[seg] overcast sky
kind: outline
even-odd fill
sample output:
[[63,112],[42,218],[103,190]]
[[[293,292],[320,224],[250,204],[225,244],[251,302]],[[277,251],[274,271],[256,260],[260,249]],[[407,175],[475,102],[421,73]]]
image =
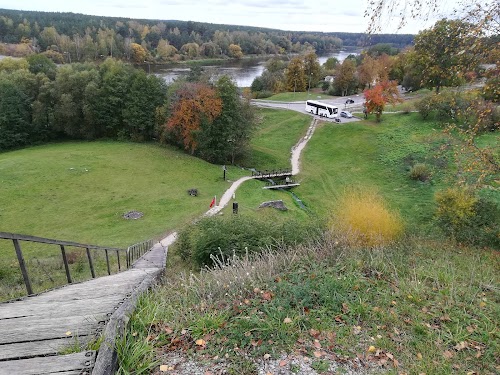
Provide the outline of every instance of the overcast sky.
[[[195,21],[223,24],[254,26],[296,31],[343,32],[365,32],[368,19],[363,16],[367,0],[182,0],[27,0],[0,0],[0,8],[28,10],[67,12],[80,13],[91,15],[148,19]],[[415,34],[422,29],[429,28],[441,16],[435,13],[435,17],[428,21],[412,21],[397,33],[410,33]],[[386,33],[396,33],[398,19],[389,20],[384,20],[381,32]],[[443,0],[449,4],[455,4],[460,0]]]

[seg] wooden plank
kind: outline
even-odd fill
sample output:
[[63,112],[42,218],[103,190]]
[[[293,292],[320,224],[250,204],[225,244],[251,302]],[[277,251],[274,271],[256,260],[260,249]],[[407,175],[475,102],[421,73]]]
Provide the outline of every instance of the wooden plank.
[[75,337],[79,335],[89,335],[99,327],[104,328],[107,321],[105,318],[99,320],[90,318],[84,319],[80,317],[63,317],[65,318],[45,319],[37,319],[31,324],[18,324],[16,319],[11,319],[3,321],[0,325],[0,332],[3,332],[0,336],[0,351],[1,353],[3,344],[17,343],[29,341],[33,341],[71,337]]
[[28,375],[51,374],[65,372],[70,373],[74,371],[90,370],[94,364],[95,358],[95,352],[88,351],[90,352],[84,352],[71,354],[60,356],[38,357],[34,358],[10,361],[0,361],[0,375],[10,375],[17,374]]
[[272,189],[285,188],[289,188],[297,186],[301,186],[300,185],[299,183],[288,183],[290,184],[278,185],[272,185],[263,187],[263,189]]
[[69,337],[58,339],[9,344],[0,346],[0,361],[11,360],[40,356],[45,356],[54,355],[58,353],[62,350],[74,345],[78,343],[82,348],[95,337],[92,335],[88,336],[78,336],[77,338]]
[[0,313],[0,317],[6,320],[19,317],[31,317],[48,315],[46,316],[54,315],[57,311],[57,316],[62,317],[64,316],[100,314],[108,312],[113,312],[113,308],[124,300],[124,296],[117,295],[113,298],[109,297],[96,300],[89,299],[73,301],[69,301],[64,303],[35,303],[27,305],[20,305],[12,306],[8,309],[3,309]]

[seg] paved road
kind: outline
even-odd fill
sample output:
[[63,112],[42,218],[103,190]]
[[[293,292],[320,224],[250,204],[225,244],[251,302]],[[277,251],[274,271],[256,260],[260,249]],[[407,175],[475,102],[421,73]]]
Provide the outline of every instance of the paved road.
[[[330,99],[321,99],[311,95],[311,99],[316,100],[339,107],[339,110],[362,112],[364,100],[363,96],[358,94],[348,97],[342,97]],[[261,107],[293,110],[301,113],[305,113],[305,101],[289,102],[282,102],[258,99],[259,100],[252,100],[252,104]],[[349,122],[358,121],[361,119],[354,117],[350,119],[341,118],[341,122]],[[325,121],[334,122],[334,119],[329,119],[313,115],[308,113],[312,117]],[[345,105],[347,98],[353,99],[354,103]]]

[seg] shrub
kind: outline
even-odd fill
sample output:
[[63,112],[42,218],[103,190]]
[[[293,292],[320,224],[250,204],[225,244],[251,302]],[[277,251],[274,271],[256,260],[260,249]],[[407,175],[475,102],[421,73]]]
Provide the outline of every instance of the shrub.
[[409,175],[411,179],[420,181],[424,182],[430,179],[430,171],[427,165],[423,163],[418,163],[411,167]]
[[403,233],[403,225],[399,214],[388,209],[382,198],[378,194],[367,191],[347,192],[338,202],[338,209],[331,222],[330,229],[335,233],[346,239],[349,244],[353,246],[366,246],[370,247],[383,246],[396,240]]
[[482,197],[477,196],[470,190],[463,188],[450,188],[436,193],[435,199],[437,204],[436,216],[438,224],[445,234],[459,241],[475,245],[494,246],[500,246],[500,209],[497,204]]
[[433,107],[433,97],[434,96],[430,95],[423,98],[416,103],[415,106],[424,120],[428,118],[432,111]]
[[212,265],[212,256],[222,255],[226,257],[248,253],[256,253],[267,247],[273,247],[277,245],[289,245],[307,242],[316,238],[321,234],[321,225],[314,221],[302,222],[295,220],[287,220],[281,221],[240,216],[232,216],[228,217],[216,217],[204,218],[191,227],[180,233],[176,248],[182,258],[187,259],[191,258],[198,266]]
[[257,99],[262,99],[270,97],[275,94],[271,91],[263,90],[265,91],[258,91],[253,93],[256,100]]

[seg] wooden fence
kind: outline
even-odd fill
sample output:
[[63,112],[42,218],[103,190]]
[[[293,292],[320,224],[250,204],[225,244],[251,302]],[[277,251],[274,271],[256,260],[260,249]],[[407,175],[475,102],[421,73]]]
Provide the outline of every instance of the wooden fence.
[[125,260],[125,269],[130,268],[137,259],[138,259],[151,248],[153,244],[153,240],[149,240],[130,246],[126,249],[85,244],[68,241],[64,241],[39,237],[5,232],[0,232],[0,240],[11,240],[15,251],[22,276],[28,295],[34,295],[33,290],[26,264],[23,254],[21,246],[22,241],[39,243],[43,244],[56,245],[60,247],[61,256],[65,271],[67,283],[72,283],[73,281],[66,252],[66,247],[73,247],[85,249],[92,279],[96,277],[93,258],[90,250],[102,251],[105,255],[108,276],[111,274],[110,260],[110,256],[116,255],[118,272],[122,271],[122,260]]

